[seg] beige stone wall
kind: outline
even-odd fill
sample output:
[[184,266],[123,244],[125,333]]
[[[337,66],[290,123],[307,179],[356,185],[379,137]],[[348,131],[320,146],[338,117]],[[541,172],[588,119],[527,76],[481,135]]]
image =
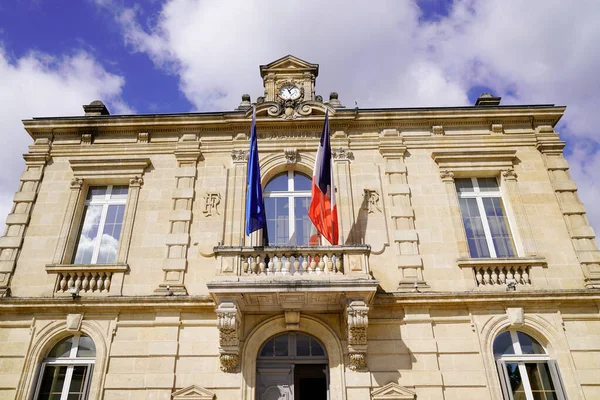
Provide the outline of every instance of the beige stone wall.
[[[456,304],[449,307],[436,302],[427,307],[410,299],[410,305],[384,305],[379,299],[371,311],[368,341],[368,372],[351,372],[344,357],[341,367],[347,399],[366,399],[371,391],[393,382],[416,392],[418,399],[499,399],[499,386],[491,349],[491,341],[496,334],[510,326],[505,304],[488,302],[480,305]],[[92,398],[117,399],[169,399],[173,391],[193,385],[198,385],[217,394],[217,399],[239,399],[246,384],[251,385],[247,371],[224,373],[220,371],[218,357],[218,332],[214,313],[208,308],[194,306],[183,308],[166,302],[155,311],[146,307],[99,313],[103,307],[87,307],[80,330],[94,338],[98,352],[91,389]],[[539,340],[558,363],[569,399],[593,399],[597,397],[599,384],[596,378],[600,370],[600,320],[597,306],[587,306],[572,302],[567,306],[558,306],[552,301],[541,308],[524,299],[518,303],[524,308],[525,321],[523,325],[511,327],[526,332]],[[50,315],[43,311],[18,313],[4,312],[0,324],[0,398],[24,399],[35,383],[36,366],[58,339],[72,333],[66,332],[66,316],[77,308],[69,310],[62,307]],[[306,314],[314,326],[330,327],[337,343],[344,344],[342,321],[337,314]],[[244,343],[254,341],[253,336],[265,328],[275,330],[270,315],[247,316],[242,337]],[[325,344],[331,358],[337,352],[336,345],[320,333],[321,327],[310,332]],[[259,350],[247,349],[243,356]]]

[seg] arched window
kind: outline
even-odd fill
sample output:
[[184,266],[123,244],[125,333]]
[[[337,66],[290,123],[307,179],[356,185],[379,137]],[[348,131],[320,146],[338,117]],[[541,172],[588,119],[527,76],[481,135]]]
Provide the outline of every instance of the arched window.
[[78,334],[65,339],[54,346],[42,363],[35,393],[35,400],[86,400],[90,380],[95,359],[96,352],[94,343],[90,337]]
[[541,344],[534,338],[520,331],[509,330],[498,335],[493,344],[493,349],[499,373],[504,399],[509,400],[562,400],[566,398],[556,362],[549,357]]
[[269,240],[269,244],[275,246],[305,246],[311,244],[319,244],[317,232],[308,216],[308,210],[311,198],[312,179],[306,175],[295,171],[289,171],[278,175],[269,181],[264,190],[265,207]]

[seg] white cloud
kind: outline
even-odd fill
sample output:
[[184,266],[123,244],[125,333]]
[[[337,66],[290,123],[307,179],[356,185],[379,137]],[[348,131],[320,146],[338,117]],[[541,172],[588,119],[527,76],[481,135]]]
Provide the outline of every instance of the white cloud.
[[[342,102],[351,107],[356,100],[361,107],[390,106],[401,107],[463,105],[467,103],[467,92],[474,84],[490,87],[508,103],[553,103],[569,106],[560,128],[573,146],[580,140],[589,140],[600,143],[597,127],[600,123],[600,114],[596,109],[600,101],[600,52],[596,51],[600,36],[600,1],[582,0],[575,4],[561,0],[493,1],[456,0],[447,17],[419,23],[420,11],[415,3],[395,1],[349,3],[342,1],[293,1],[273,3],[265,2],[233,1],[228,3],[190,0],[168,0],[159,15],[144,20],[144,10],[119,8],[109,0],[94,0],[116,11],[127,42],[134,50],[147,53],[157,65],[179,76],[181,90],[198,110],[219,110],[235,108],[243,92],[251,93],[253,98],[263,93],[257,67],[289,53],[311,62],[320,63],[321,75],[318,79],[317,92],[327,98],[329,91],[338,91]],[[569,157],[592,223],[600,234],[600,213],[593,202],[599,189],[592,184],[600,179],[599,154],[593,151],[584,158],[577,152]]]
[[38,52],[32,52],[16,60],[11,60],[2,47],[0,47],[0,120],[2,144],[0,148],[0,218],[2,223],[12,207],[13,194],[17,190],[20,176],[25,167],[21,155],[27,152],[27,148],[32,142],[22,125],[21,119],[29,119],[35,116],[63,116],[84,114],[81,106],[97,99],[103,100],[114,113],[127,113],[131,111],[120,97],[124,79],[108,72],[88,53],[82,52],[58,57]]

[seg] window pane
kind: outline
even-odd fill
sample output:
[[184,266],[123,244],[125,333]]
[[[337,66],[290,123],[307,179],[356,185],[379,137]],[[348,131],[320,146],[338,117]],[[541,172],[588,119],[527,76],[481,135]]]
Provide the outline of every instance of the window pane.
[[498,191],[499,187],[496,178],[478,178],[477,181],[479,188],[480,192]]
[[107,187],[103,186],[105,187],[89,187],[86,199],[89,200],[104,200],[106,195],[107,189]]
[[510,383],[513,396],[514,400],[526,400],[526,397],[523,384],[521,375],[519,371],[517,363],[507,363],[506,366]]
[[272,357],[274,354],[274,341],[275,340],[271,339],[270,340],[266,342],[260,354],[261,357]]
[[46,365],[44,371],[41,385],[38,400],[60,400],[61,395],[68,366],[54,366]]
[[514,350],[510,332],[506,331],[498,335],[494,341],[493,345],[493,349],[494,355],[514,354]]
[[288,191],[288,173],[286,172],[281,174],[280,174],[275,177],[269,181],[264,190],[265,192],[280,191]]
[[83,399],[83,394],[85,387],[85,381],[88,365],[83,365],[81,366],[74,366],[71,381],[69,388],[68,400],[79,400]]
[[310,339],[308,336],[299,334],[297,335],[296,336],[296,348],[297,356],[310,356]]
[[520,344],[521,350],[523,354],[545,354],[543,347],[533,338],[526,334],[522,332],[517,332],[518,339]]
[[298,197],[294,198],[295,206],[294,213],[295,211],[295,245],[304,246],[315,243],[318,243],[318,239],[311,240],[311,236],[318,234],[308,215],[308,208],[309,208],[311,199],[307,197]]
[[122,185],[124,186],[113,186],[111,194],[111,199],[126,199],[128,194],[128,186]]
[[325,354],[323,349],[321,346],[315,339],[311,338],[310,337],[311,349],[311,355],[314,356],[324,356]]
[[457,190],[459,193],[466,192],[474,192],[474,190],[472,182],[470,178],[458,178],[460,179],[455,179],[455,183]]
[[267,219],[269,240],[271,245],[278,246],[287,245],[289,240],[289,198],[267,198],[264,199],[265,203],[265,210]]
[[287,356],[288,354],[288,335],[282,335],[275,338],[274,337],[275,356]]
[[87,264],[91,263],[94,249],[94,242],[98,234],[98,230],[103,207],[104,206],[99,205],[84,206],[83,223],[80,232],[74,263],[77,264]]
[[293,181],[294,179],[294,191],[311,190],[312,188],[312,178],[298,172],[296,172],[295,171]]
[[109,205],[103,231],[97,263],[100,264],[108,264],[116,261],[117,252],[125,206],[126,205]]
[[558,399],[553,382],[552,381],[549,369],[547,363],[526,363],[525,365],[527,372],[534,399],[547,400],[553,400]]
[[90,337],[86,336],[81,336],[79,339],[78,349],[77,353],[77,357],[95,357],[96,353],[94,341]]
[[459,203],[464,224],[471,257],[478,258],[489,258],[490,256],[489,250],[477,204],[476,199],[472,198],[459,198]]
[[53,347],[48,356],[50,358],[54,358],[69,357],[73,342],[73,335],[63,340]]
[[514,257],[515,253],[512,238],[508,227],[508,223],[501,199],[499,198],[482,198],[492,237],[492,241],[498,257]]

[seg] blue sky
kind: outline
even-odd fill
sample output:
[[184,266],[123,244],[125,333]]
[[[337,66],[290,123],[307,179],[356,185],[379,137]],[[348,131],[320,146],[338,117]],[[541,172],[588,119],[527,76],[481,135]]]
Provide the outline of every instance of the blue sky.
[[377,3],[354,3],[353,8],[343,1],[240,1],[152,0],[147,1],[117,0],[5,0],[0,3],[0,117],[4,145],[0,152],[0,214],[7,215],[23,164],[20,157],[30,142],[19,120],[35,116],[82,115],[81,105],[100,97],[114,113],[162,113],[235,109],[242,93],[250,93],[253,99],[262,94],[258,66],[290,53],[321,66],[316,91],[325,97],[332,91],[339,92],[341,102],[366,107],[450,106],[472,104],[483,90],[503,97],[503,104],[552,103],[569,107],[558,129],[569,144],[565,152],[594,228],[600,231],[600,209],[595,200],[600,197],[600,134],[597,130],[600,114],[595,110],[600,103],[600,54],[597,50],[600,39],[600,2],[593,0],[566,2],[561,0],[495,1],[453,0],[381,1]]

